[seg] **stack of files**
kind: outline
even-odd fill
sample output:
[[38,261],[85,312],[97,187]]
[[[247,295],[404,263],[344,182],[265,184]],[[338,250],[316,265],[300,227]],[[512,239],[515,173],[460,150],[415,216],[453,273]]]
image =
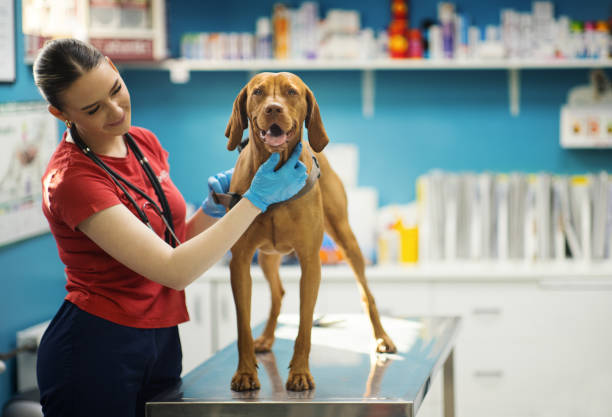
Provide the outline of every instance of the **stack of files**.
[[612,258],[612,186],[608,173],[577,175],[557,175],[543,172],[535,174],[517,173],[450,173],[437,170],[419,177],[417,183],[417,201],[419,217],[419,261],[492,260],[522,260],[541,261],[571,259],[588,260],[603,260]]

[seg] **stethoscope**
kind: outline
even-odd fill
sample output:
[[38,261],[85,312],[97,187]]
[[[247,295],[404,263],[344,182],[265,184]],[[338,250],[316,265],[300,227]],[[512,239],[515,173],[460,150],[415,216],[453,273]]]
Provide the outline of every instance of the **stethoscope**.
[[[113,170],[98,157],[84,142],[79,135],[75,125],[71,124],[70,129],[70,134],[74,142],[83,152],[87,156],[97,165],[105,171],[122,191],[135,209],[143,223],[153,230],[149,220],[143,209],[147,203],[151,205],[166,225],[165,236],[165,241],[174,247],[181,243],[175,234],[170,206],[169,205],[164,192],[158,179],[148,162],[147,158],[143,155],[140,149],[129,133],[124,134],[125,141],[136,157],[152,185],[161,204],[161,209],[156,202],[143,191]],[[140,207],[122,183],[133,190],[147,201],[142,208]]]

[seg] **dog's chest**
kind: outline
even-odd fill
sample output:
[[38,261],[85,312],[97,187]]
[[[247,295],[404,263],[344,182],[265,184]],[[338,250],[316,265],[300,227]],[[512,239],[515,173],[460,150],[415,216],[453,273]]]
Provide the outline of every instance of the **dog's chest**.
[[265,252],[286,254],[305,244],[309,246],[313,243],[320,246],[323,230],[322,211],[318,208],[314,210],[310,209],[317,206],[315,197],[316,191],[312,190],[311,192],[295,200],[270,209],[258,217],[256,221],[251,225],[250,232],[251,236],[256,237],[260,249]]
[[295,233],[294,227],[285,220],[287,214],[280,207],[274,211],[261,215],[257,222],[252,225],[252,231],[258,238],[260,250],[269,253],[280,253],[285,254],[291,252],[294,248],[295,243],[293,238]]

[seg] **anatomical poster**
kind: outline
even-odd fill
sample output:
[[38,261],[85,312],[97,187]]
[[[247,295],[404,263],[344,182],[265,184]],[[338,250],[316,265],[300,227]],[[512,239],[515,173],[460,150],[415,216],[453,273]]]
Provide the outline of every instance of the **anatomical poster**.
[[47,112],[47,104],[40,102],[27,102],[23,103],[9,103],[0,105],[0,246],[47,232],[48,226],[41,209],[42,194],[41,189],[41,178],[51,155],[56,146],[58,138],[58,122]]

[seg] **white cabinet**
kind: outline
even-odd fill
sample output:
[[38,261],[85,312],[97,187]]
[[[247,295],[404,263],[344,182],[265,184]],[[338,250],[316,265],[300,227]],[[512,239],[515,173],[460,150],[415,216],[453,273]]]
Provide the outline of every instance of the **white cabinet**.
[[211,356],[213,352],[213,346],[211,342],[212,330],[212,326],[210,302],[211,296],[211,284],[207,282],[198,282],[197,284],[189,286],[185,291],[187,308],[190,316],[190,321],[183,323],[179,325],[179,332],[181,340],[183,355],[183,375],[187,373],[193,369]]
[[534,347],[537,353],[532,359],[534,364],[540,396],[531,395],[535,408],[542,411],[541,416],[582,416],[587,417],[612,416],[612,408],[608,400],[612,392],[612,327],[610,323],[612,316],[612,289],[585,289],[579,285],[565,288],[551,288],[543,287],[538,291],[539,307],[539,321],[533,324],[541,331]]
[[434,285],[434,315],[459,315],[463,319],[455,353],[457,417],[510,416],[566,417],[577,416],[594,417],[612,415],[607,399],[612,382],[612,358],[608,355],[612,348],[612,334],[607,317],[612,317],[612,290],[545,289],[534,282],[498,284],[438,283]]
[[126,62],[138,62],[143,66],[147,61],[152,65],[167,57],[167,31],[166,12],[167,6],[165,0],[131,1],[99,1],[83,0],[44,2],[28,0],[22,2],[23,27],[22,28],[25,40],[25,63],[33,62],[45,40],[63,37],[72,37],[86,40],[97,48],[103,55],[108,56],[117,63]]
[[526,362],[521,356],[529,353],[533,346],[532,337],[533,330],[530,319],[535,312],[533,295],[535,284],[478,284],[460,283],[455,284],[435,283],[434,288],[434,314],[460,316],[462,321],[455,351],[455,380],[457,417],[500,416],[529,416],[529,401],[525,401],[525,397],[531,388],[524,381],[525,374],[522,365]]

